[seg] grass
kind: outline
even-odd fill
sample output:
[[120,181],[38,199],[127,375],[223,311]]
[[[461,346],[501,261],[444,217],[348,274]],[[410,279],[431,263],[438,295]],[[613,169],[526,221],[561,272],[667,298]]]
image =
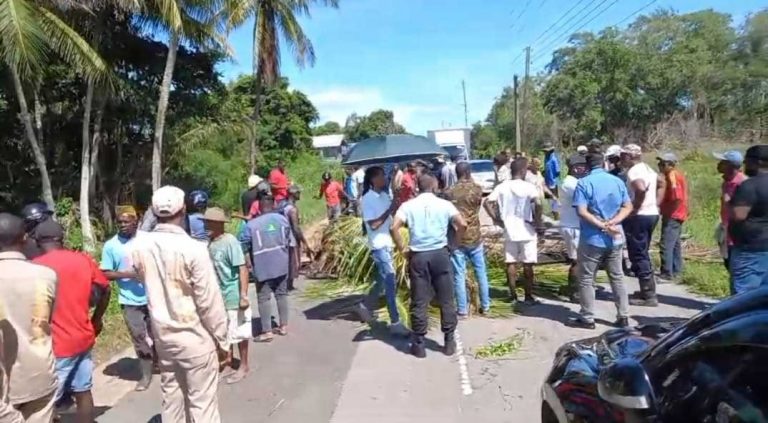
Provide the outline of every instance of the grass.
[[315,197],[319,191],[319,187],[321,182],[321,175],[327,171],[331,172],[336,180],[342,182],[344,174],[339,163],[335,162],[325,161],[315,154],[307,153],[303,153],[295,160],[287,164],[286,172],[293,183],[299,185],[303,190],[299,208],[301,221],[307,224],[320,220],[326,215],[325,199],[316,199]]
[[474,354],[475,358],[489,360],[497,360],[509,358],[518,352],[523,345],[525,339],[530,335],[526,330],[520,330],[517,334],[499,341],[491,341],[481,346],[474,349]]
[[97,337],[96,344],[94,348],[94,359],[96,363],[101,363],[109,359],[113,354],[126,348],[131,345],[130,337],[122,316],[122,312],[118,303],[118,297],[116,284],[113,284],[113,289],[108,308],[103,320],[104,325],[101,334]]

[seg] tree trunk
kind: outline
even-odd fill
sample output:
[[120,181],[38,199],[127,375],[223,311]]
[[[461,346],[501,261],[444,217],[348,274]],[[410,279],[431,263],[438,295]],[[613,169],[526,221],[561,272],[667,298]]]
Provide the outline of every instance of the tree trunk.
[[161,185],[162,171],[162,151],[163,135],[171,85],[172,81],[179,42],[178,34],[173,31],[170,35],[168,53],[159,96],[154,133],[152,163],[152,187],[153,191],[157,190]]
[[90,172],[91,178],[89,189],[92,198],[96,192],[96,179],[100,177],[100,168],[98,164],[99,155],[101,146],[104,141],[103,126],[103,121],[107,100],[107,95],[105,93],[100,96],[97,107],[93,128],[93,134],[91,144]]
[[80,195],[79,208],[81,228],[83,236],[83,244],[85,251],[92,253],[95,249],[95,241],[90,219],[90,201],[91,156],[92,147],[90,126],[95,82],[90,79],[87,83],[86,94],[84,102],[84,112],[82,126],[82,150],[81,154]]
[[43,107],[42,107],[37,90],[35,90],[34,95],[34,112],[36,133],[38,142],[42,150],[44,147],[44,135],[42,120]]
[[20,109],[20,117],[24,126],[26,135],[34,154],[35,161],[41,175],[41,182],[43,199],[50,209],[53,210],[55,206],[50,178],[47,168],[46,159],[38,141],[29,111],[20,76],[14,66],[9,66],[12,77]]
[[252,117],[253,129],[250,139],[250,174],[256,174],[256,160],[258,152],[257,142],[258,132],[258,123],[260,118],[261,106],[261,96],[263,88],[262,77],[259,71],[257,71],[255,81],[255,98],[254,109]]

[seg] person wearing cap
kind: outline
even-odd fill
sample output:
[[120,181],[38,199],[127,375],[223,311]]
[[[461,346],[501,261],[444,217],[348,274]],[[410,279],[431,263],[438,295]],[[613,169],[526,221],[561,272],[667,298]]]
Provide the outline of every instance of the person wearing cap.
[[586,147],[587,146],[588,153],[597,153],[602,154],[602,149],[603,141],[598,138],[593,138],[587,143]]
[[244,220],[248,220],[259,215],[260,213],[259,206],[261,198],[272,195],[272,190],[270,184],[265,180],[261,180],[255,188],[255,201],[251,202],[250,208],[247,213],[244,217]]
[[659,306],[656,294],[656,286],[653,269],[649,253],[652,235],[659,218],[659,211],[657,199],[658,174],[642,160],[642,150],[640,146],[635,144],[629,144],[623,147],[621,155],[622,164],[627,170],[627,184],[633,207],[632,213],[623,222],[623,226],[629,258],[632,264],[632,271],[639,280],[640,291],[631,296],[630,303],[634,305],[653,307]]
[[273,339],[271,302],[274,295],[277,306],[279,323],[274,332],[282,336],[288,335],[287,328],[289,315],[288,296],[288,281],[291,264],[290,247],[296,243],[289,220],[275,209],[274,199],[270,196],[263,196],[260,201],[261,214],[247,222],[241,241],[247,250],[252,264],[251,270],[256,282],[257,297],[261,326],[261,332],[257,338],[257,342],[271,342]]
[[[730,208],[729,203],[739,185],[747,179],[745,175],[741,170],[743,163],[743,157],[742,153],[736,150],[730,150],[723,153],[714,153],[713,155],[718,161],[717,170],[722,176],[723,182],[721,186],[720,207],[720,223],[716,232],[716,237],[726,269],[730,270],[729,260],[733,242],[728,230],[728,225],[730,218]],[[736,294],[732,286],[730,286],[731,295]]]
[[578,145],[576,149],[577,154],[584,156],[585,156],[588,154],[589,150],[586,145]]
[[[103,327],[103,317],[109,303],[111,291],[109,281],[92,258],[85,253],[64,249],[64,228],[54,220],[47,220],[37,227],[36,240],[44,254],[34,259],[35,263],[51,268],[56,272],[58,279],[53,313],[51,319],[51,329],[53,341],[53,350],[56,361],[55,368],[59,383],[55,398],[56,402],[71,394],[74,398],[77,407],[76,421],[80,423],[91,423],[94,417],[94,404],[91,392],[94,365],[91,353],[96,339]],[[89,316],[92,294],[96,299],[93,314]]]
[[54,298],[58,281],[56,272],[48,267],[28,261],[22,251],[25,245],[26,234],[24,220],[10,213],[0,213],[0,324],[0,340],[4,341],[0,351],[0,421],[16,423],[51,423],[54,412],[54,399],[57,388],[57,381],[50,322],[54,306]]
[[196,240],[207,244],[209,240],[208,234],[205,228],[203,217],[207,207],[208,207],[209,196],[204,190],[193,190],[188,197],[189,204],[187,208],[187,212],[190,236]]
[[322,181],[316,198],[319,199],[324,197],[326,202],[327,217],[329,222],[334,222],[340,217],[341,211],[341,199],[347,197],[341,184],[335,180],[330,172],[327,171],[322,174]]
[[604,168],[613,175],[618,177],[626,182],[626,175],[624,170],[621,164],[621,146],[617,145],[612,145],[607,148],[604,156],[605,158],[605,164]]
[[[433,294],[439,304],[440,311],[441,329],[444,335],[444,354],[451,356],[456,352],[455,330],[457,325],[457,316],[454,295],[452,269],[449,250],[456,245],[449,245],[448,235],[449,227],[453,226],[457,240],[462,238],[467,225],[460,213],[452,203],[436,196],[437,182],[433,175],[426,173],[418,177],[419,196],[401,205],[396,212],[389,232],[397,249],[408,258],[411,299],[410,311],[413,334],[410,349],[411,354],[419,358],[424,358],[426,354],[424,338],[428,328],[428,307]],[[409,243],[406,248],[400,232],[401,227],[407,227],[409,234]]]
[[275,202],[278,203],[287,197],[287,190],[290,184],[290,182],[286,172],[284,160],[279,159],[276,167],[270,171],[268,179]]
[[212,261],[205,245],[194,241],[182,228],[185,217],[185,192],[175,186],[164,186],[153,193],[152,200],[152,211],[158,222],[154,230],[136,238],[132,254],[133,265],[145,285],[160,370],[163,400],[162,421],[170,423],[203,422],[220,423],[217,394],[219,366],[226,365],[230,347],[228,337],[228,318]]
[[278,205],[278,210],[289,220],[293,234],[293,237],[296,242],[290,246],[289,252],[290,256],[290,263],[291,263],[288,282],[288,291],[294,290],[294,282],[297,277],[298,279],[302,253],[305,252],[307,257],[312,261],[313,252],[301,228],[300,214],[298,204],[301,198],[301,188],[297,185],[291,185],[288,190],[288,198]]
[[591,173],[578,181],[574,194],[573,204],[580,219],[580,236],[577,261],[579,280],[579,301],[581,306],[580,317],[569,322],[574,326],[590,329],[595,329],[595,276],[600,266],[605,266],[611,287],[617,312],[616,326],[625,327],[629,326],[628,317],[629,303],[622,270],[622,257],[621,252],[624,238],[619,226],[632,210],[632,205],[625,184],[619,179],[605,171],[603,155],[597,153],[589,153],[586,160]]
[[739,185],[730,202],[730,209],[729,232],[733,240],[733,248],[730,260],[730,269],[732,285],[736,294],[759,288],[768,286],[768,144],[751,146],[746,152],[744,158],[744,171],[749,178]]
[[560,198],[561,204],[560,227],[560,231],[564,241],[566,249],[567,258],[569,262],[568,281],[567,291],[572,302],[577,302],[578,298],[579,282],[577,268],[577,258],[580,235],[580,220],[576,210],[573,205],[574,194],[579,180],[589,173],[586,157],[579,154],[575,154],[567,160],[568,170],[568,174],[564,179],[561,188]]
[[678,159],[674,153],[665,153],[657,157],[659,169],[664,178],[664,190],[660,199],[659,209],[662,220],[660,247],[661,268],[659,278],[666,281],[677,280],[682,277],[683,267],[683,262],[681,241],[682,227],[688,216],[688,195],[686,177],[677,167]]
[[153,345],[153,337],[145,287],[138,277],[132,264],[130,251],[138,234],[137,225],[137,215],[133,206],[120,206],[118,210],[117,222],[118,232],[103,245],[100,268],[109,280],[116,281],[118,292],[118,301],[140,366],[141,377],[135,388],[136,391],[144,391],[150,386],[152,379],[152,374],[156,356]]
[[258,200],[259,192],[257,187],[263,180],[260,176],[253,174],[249,176],[247,181],[248,189],[242,193],[241,197],[241,201],[242,211],[243,215],[248,215],[251,207],[252,203]]
[[237,383],[249,374],[248,341],[252,338],[251,325],[252,316],[248,299],[248,289],[249,275],[241,245],[237,238],[225,231],[225,225],[230,221],[223,210],[217,207],[213,207],[206,210],[203,219],[206,231],[210,234],[210,241],[208,248],[219,284],[228,318],[228,340],[231,346],[229,354],[230,362],[234,352],[234,345],[238,346],[240,362],[235,372],[225,379],[226,383],[231,384]]
[[545,197],[550,200],[553,216],[557,221],[559,218],[558,185],[561,170],[559,161],[553,143],[548,142],[541,148],[545,151],[544,168],[544,179],[545,185],[548,189],[551,195]]
[[27,235],[23,252],[27,258],[31,260],[43,254],[43,252],[35,241],[35,231],[37,226],[46,221],[53,219],[53,211],[43,202],[33,202],[25,206],[21,211],[21,217],[23,218]]

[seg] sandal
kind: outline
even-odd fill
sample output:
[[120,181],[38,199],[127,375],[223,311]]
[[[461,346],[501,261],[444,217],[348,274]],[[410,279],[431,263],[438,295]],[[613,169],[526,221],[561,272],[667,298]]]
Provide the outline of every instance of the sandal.
[[263,334],[258,336],[255,340],[255,342],[264,343],[269,343],[273,341],[274,337],[270,334]]
[[282,327],[278,327],[273,330],[273,333],[282,336],[286,336],[288,333],[286,328]]

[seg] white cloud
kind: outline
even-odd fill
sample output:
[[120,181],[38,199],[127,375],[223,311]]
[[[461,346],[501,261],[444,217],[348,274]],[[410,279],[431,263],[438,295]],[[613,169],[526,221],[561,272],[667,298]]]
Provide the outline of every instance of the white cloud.
[[437,119],[435,115],[439,115],[449,110],[446,106],[435,104],[421,104],[397,102],[387,98],[378,88],[364,87],[331,87],[326,89],[316,91],[308,90],[307,95],[317,109],[320,115],[320,122],[335,121],[343,126],[348,116],[353,113],[364,115],[378,109],[384,109],[393,111],[395,120],[403,125],[410,131],[419,133],[429,129],[424,126],[425,122],[433,122]]

